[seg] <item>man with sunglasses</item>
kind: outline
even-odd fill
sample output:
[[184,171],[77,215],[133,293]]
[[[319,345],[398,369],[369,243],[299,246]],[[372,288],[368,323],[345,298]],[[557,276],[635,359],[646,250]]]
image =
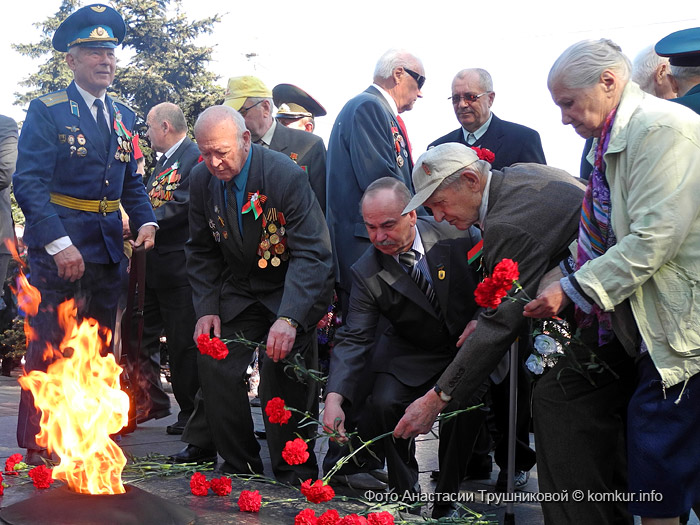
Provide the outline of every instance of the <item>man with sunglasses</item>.
[[274,108],[272,91],[258,78],[253,76],[242,76],[229,78],[224,104],[235,109],[244,117],[247,129],[251,132],[251,141],[266,148],[283,153],[288,156],[307,173],[312,188],[323,211],[325,212],[326,175],[326,150],[322,139],[316,135],[288,128],[278,123],[273,117]]
[[486,70],[476,68],[459,71],[452,82],[452,94],[449,98],[461,127],[432,142],[429,147],[451,142],[456,142],[471,146],[476,146],[489,149],[496,155],[492,167],[498,170],[519,162],[528,162],[546,164],[545,158],[539,134],[534,130],[522,125],[502,120],[490,111],[495,97],[491,76]]

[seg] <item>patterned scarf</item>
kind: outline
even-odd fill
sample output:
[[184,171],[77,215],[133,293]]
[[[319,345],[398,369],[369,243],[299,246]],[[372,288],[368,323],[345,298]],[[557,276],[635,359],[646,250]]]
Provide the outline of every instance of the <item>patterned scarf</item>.
[[[610,199],[610,189],[605,174],[606,166],[603,157],[608,147],[610,139],[610,132],[616,113],[616,107],[607,115],[597,146],[595,154],[594,168],[590,175],[583,202],[579,229],[577,259],[577,270],[588,261],[596,258],[605,253],[608,249],[616,244],[616,239],[610,223],[611,204]],[[598,322],[598,336],[599,344],[603,345],[611,341],[614,337],[610,313],[602,311],[595,303],[591,313],[587,314],[577,307],[575,311],[576,319],[580,327],[591,327],[596,317]]]

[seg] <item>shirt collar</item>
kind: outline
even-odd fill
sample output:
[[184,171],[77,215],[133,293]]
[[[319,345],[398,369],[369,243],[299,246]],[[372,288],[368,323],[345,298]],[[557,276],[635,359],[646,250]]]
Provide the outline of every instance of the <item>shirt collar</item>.
[[277,123],[275,119],[273,119],[272,124],[261,138],[262,142],[263,142],[269,147],[277,125]]
[[98,98],[102,101],[105,108],[106,108],[106,91],[101,97],[96,97],[84,89],[80,87],[76,82],[75,87],[82,97],[86,104],[88,108],[92,108],[94,101]]
[[490,183],[493,175],[490,170],[487,176],[487,180],[485,185],[479,210],[479,216],[478,225],[483,232],[484,227],[485,219],[488,209],[488,201],[489,197]]
[[398,115],[398,109],[396,104],[394,100],[388,92],[380,86],[375,83],[373,85],[382,95],[390,106],[394,115]]
[[[420,254],[420,257],[416,257],[416,261],[425,256],[425,250],[421,238],[417,224],[414,226],[415,232],[415,237],[411,249]],[[399,254],[392,256],[398,262],[399,260]]]
[[247,183],[250,165],[251,164],[252,152],[253,147],[251,146],[245,163],[239,174],[233,178],[234,185],[237,191],[243,191],[245,188]]
[[164,154],[166,158],[167,159],[171,158],[172,154],[173,155],[183,142],[187,136],[183,136],[182,138],[167,151]]
[[463,135],[466,142],[469,135],[471,133],[474,135],[476,142],[487,132],[493,117],[493,113],[491,113],[487,121],[479,128],[475,132],[471,132],[462,127]]

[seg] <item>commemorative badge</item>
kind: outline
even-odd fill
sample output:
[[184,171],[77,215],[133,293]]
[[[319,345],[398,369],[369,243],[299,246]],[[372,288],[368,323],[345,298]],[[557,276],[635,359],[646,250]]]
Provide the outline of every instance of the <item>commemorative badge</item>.
[[180,185],[181,176],[178,172],[179,164],[179,159],[171,166],[157,175],[152,183],[152,187],[149,192],[149,198],[154,209],[173,199],[173,193]]
[[122,120],[122,115],[113,100],[112,105],[115,117],[114,118],[113,126],[117,136],[117,141],[118,147],[114,157],[115,159],[125,163],[130,161],[133,148],[133,135],[124,126]]

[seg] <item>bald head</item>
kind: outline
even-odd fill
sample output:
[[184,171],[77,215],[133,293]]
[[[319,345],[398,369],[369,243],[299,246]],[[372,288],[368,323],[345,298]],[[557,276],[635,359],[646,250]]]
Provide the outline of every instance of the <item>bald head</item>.
[[147,116],[146,122],[148,126],[147,136],[154,150],[161,153],[165,153],[186,136],[187,130],[187,123],[181,109],[175,104],[168,102],[164,102],[153,107]]
[[194,132],[203,159],[211,174],[220,179],[226,181],[230,180],[240,173],[247,159],[251,146],[250,131],[246,130],[245,119],[233,108],[221,105],[211,107],[202,112],[195,123]]

